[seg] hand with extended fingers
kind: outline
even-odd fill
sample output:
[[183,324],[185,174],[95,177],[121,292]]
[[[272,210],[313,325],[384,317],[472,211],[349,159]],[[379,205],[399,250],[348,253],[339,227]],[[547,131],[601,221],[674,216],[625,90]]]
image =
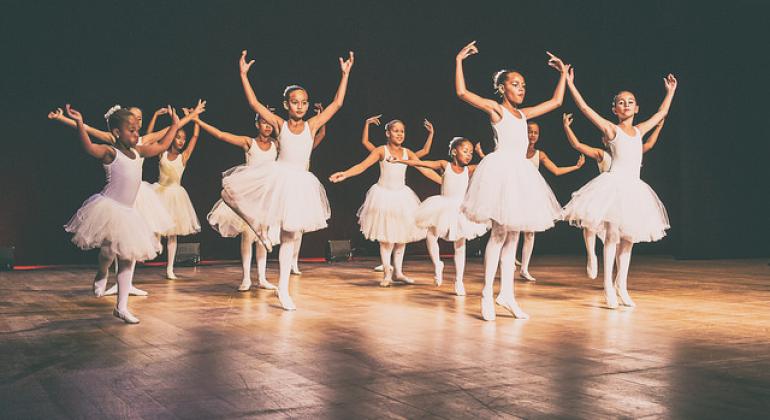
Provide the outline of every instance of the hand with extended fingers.
[[48,119],[57,120],[63,117],[63,112],[62,108],[57,108],[57,109],[48,113]]
[[472,41],[472,42],[463,47],[457,55],[456,59],[460,61],[464,60],[465,59],[471,55],[476,54],[479,52],[477,47],[475,46],[476,41]]
[[677,81],[673,74],[668,74],[668,76],[664,79],[664,83],[667,91],[672,92],[676,90],[678,82]]
[[246,60],[247,50],[243,50],[241,56],[239,60],[239,66],[240,72],[241,74],[245,74],[249,72],[250,67],[254,64],[255,60],[248,61],[248,63]]
[[354,62],[354,53],[351,51],[349,51],[349,55],[348,59],[345,60],[344,61],[342,57],[339,57],[339,61],[341,70],[343,74],[349,74]]
[[585,159],[584,155],[581,154],[576,164],[577,167],[580,168],[584,165],[585,161]]
[[571,66],[569,64],[565,64],[562,60],[546,50],[546,54],[549,56],[548,65],[561,73],[564,73],[568,72]]
[[423,124],[426,129],[429,133],[434,133],[434,128],[432,124],[429,120],[425,119],[424,118]]
[[382,116],[382,114],[378,114],[378,115],[370,117],[365,120],[366,125],[369,125],[374,124],[378,126],[381,124],[380,119]]
[[572,114],[570,113],[564,113],[563,116],[563,125],[565,128],[571,126],[573,119]]
[[82,124],[83,122],[83,118],[80,112],[72,108],[70,104],[66,104],[65,108],[69,117],[76,121],[77,122]]

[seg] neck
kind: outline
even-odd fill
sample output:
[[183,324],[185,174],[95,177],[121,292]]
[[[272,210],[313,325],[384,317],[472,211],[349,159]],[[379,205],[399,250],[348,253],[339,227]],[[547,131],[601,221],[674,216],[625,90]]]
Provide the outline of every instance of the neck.
[[270,142],[271,140],[272,139],[268,136],[265,136],[261,134],[259,134],[256,139],[257,142],[266,143]]

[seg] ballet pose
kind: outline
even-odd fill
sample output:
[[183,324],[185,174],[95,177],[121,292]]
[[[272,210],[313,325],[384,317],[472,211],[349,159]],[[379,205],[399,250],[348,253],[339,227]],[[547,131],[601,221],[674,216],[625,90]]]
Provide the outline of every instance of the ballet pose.
[[[167,257],[166,278],[171,279],[178,279],[173,270],[177,246],[177,236],[184,236],[194,234],[200,231],[200,225],[197,215],[186,190],[181,185],[181,179],[190,157],[195,149],[198,140],[200,128],[197,122],[194,127],[193,134],[188,142],[185,130],[177,130],[175,138],[168,150],[162,154],[159,160],[159,181],[152,186],[172,218],[174,225],[169,229],[160,234],[167,238]],[[148,131],[152,130],[155,120],[154,116],[148,129]],[[190,110],[185,110],[187,114]]]
[[426,241],[429,254],[434,265],[434,284],[438,287],[442,286],[444,265],[440,259],[438,238],[454,243],[455,281],[454,289],[457,296],[466,296],[463,280],[465,261],[465,241],[483,235],[487,230],[487,224],[473,223],[459,210],[468,186],[469,179],[477,166],[469,164],[473,157],[473,145],[470,140],[462,137],[456,137],[449,143],[449,155],[451,162],[445,160],[433,161],[412,160],[396,161],[408,165],[429,168],[442,173],[441,178],[431,171],[428,177],[441,185],[441,195],[430,197],[420,204],[415,216],[418,227],[427,229]]
[[[107,115],[108,126],[115,139],[114,145],[102,145],[92,143],[79,112],[66,105],[67,113],[76,124],[82,146],[87,153],[102,162],[108,180],[102,191],[88,198],[65,226],[65,230],[73,234],[72,242],[82,249],[100,248],[99,259],[99,271],[94,279],[93,288],[95,296],[103,295],[107,280],[106,275],[112,260],[117,257],[119,270],[117,275],[118,291],[117,304],[112,314],[131,325],[140,322],[128,309],[128,298],[131,287],[135,262],[154,258],[161,251],[160,243],[145,219],[141,216],[135,207],[135,201],[141,184],[142,163],[140,156],[145,157],[158,155],[169,146],[181,124],[175,112],[169,109],[172,120],[171,125],[159,142],[149,145],[138,146],[138,121],[132,113],[124,109],[115,110]],[[200,102],[194,113],[202,113],[204,104]]]
[[379,242],[381,261],[384,268],[383,280],[379,283],[381,287],[390,287],[394,279],[411,285],[415,282],[403,273],[403,261],[406,243],[418,241],[426,237],[426,230],[416,225],[415,214],[420,204],[419,198],[405,183],[406,166],[394,160],[417,160],[416,154],[402,145],[405,139],[405,124],[399,120],[393,120],[384,126],[388,144],[374,149],[363,161],[344,171],[334,173],[329,178],[331,182],[338,183],[360,174],[379,161],[380,173],[379,181],[369,189],[363,204],[357,213],[361,232],[366,239]]
[[[609,147],[612,158],[612,164],[608,172],[602,173],[573,194],[572,199],[564,208],[564,218],[572,224],[597,234],[604,241],[604,292],[607,306],[612,309],[618,308],[618,296],[623,306],[634,307],[634,303],[627,291],[627,278],[633,244],[639,242],[649,242],[661,239],[669,227],[668,217],[664,206],[650,186],[639,178],[643,151],[642,137],[667,116],[677,85],[677,79],[670,73],[664,80],[666,94],[657,112],[644,122],[634,125],[633,119],[639,110],[634,93],[620,90],[613,99],[612,113],[616,115],[618,123],[614,124],[602,117],[585,102],[574,83],[574,70],[569,73],[568,85],[579,109],[601,132]],[[614,286],[612,275],[617,253],[618,266]]]
[[[584,155],[596,161],[599,173],[603,173],[609,171],[612,164],[612,158],[610,154],[609,146],[603,137],[602,141],[604,148],[595,148],[582,143],[577,137],[571,128],[572,120],[572,114],[565,114],[563,116],[563,126],[569,142],[572,147],[580,152]],[[598,276],[598,264],[595,249],[596,233],[587,228],[583,228],[583,235],[587,253],[587,258],[586,271],[589,278],[594,279]],[[651,150],[657,142],[665,120],[661,120],[656,126],[652,133],[644,143],[642,153],[644,154]],[[616,267],[618,266],[616,254]]]
[[[503,100],[499,102],[484,98],[470,91],[466,87],[463,69],[463,60],[479,52],[474,41],[462,48],[456,58],[455,89],[459,98],[488,115],[496,136],[496,150],[484,157],[478,166],[471,181],[461,208],[470,220],[479,223],[492,223],[491,233],[485,252],[485,284],[482,293],[481,309],[483,320],[495,320],[495,302],[508,311],[516,318],[525,319],[529,317],[517,304],[514,295],[515,253],[520,232],[537,232],[551,228],[560,217],[561,208],[552,191],[538,171],[526,160],[526,150],[528,146],[526,120],[546,114],[562,105],[568,68],[560,59],[549,53],[549,65],[560,72],[560,77],[552,98],[535,106],[521,108],[526,91],[524,76],[517,71],[501,70],[493,75],[493,87]],[[501,287],[497,298],[493,300],[493,284],[499,263],[501,274]]]
[[[572,166],[562,167],[556,166],[544,151],[537,149],[536,145],[539,139],[540,131],[539,124],[533,121],[528,121],[527,126],[528,140],[529,142],[526,154],[527,159],[539,170],[541,162],[545,168],[555,176],[560,176],[580,169],[585,164],[585,157],[580,155],[576,164]],[[524,239],[522,247],[522,257],[520,265],[520,274],[523,279],[530,281],[535,282],[536,278],[529,273],[529,266],[534,248],[535,232],[523,232]],[[480,149],[480,144],[477,144],[477,149]],[[481,156],[484,156],[483,151]]]
[[241,82],[250,107],[269,123],[278,135],[279,151],[277,160],[260,165],[244,165],[231,169],[223,178],[222,199],[245,220],[258,236],[269,252],[273,247],[266,232],[271,225],[280,227],[279,275],[278,296],[282,309],[295,310],[295,305],[289,293],[289,279],[297,237],[300,232],[310,232],[325,228],[331,213],[324,188],[315,176],[307,170],[316,132],[331,119],[343,104],[349,76],[354,60],[352,51],[347,60],[339,59],[341,78],[334,100],[320,113],[304,121],[308,108],[308,92],[300,86],[292,85],[284,90],[284,107],[288,112],[288,120],[283,119],[272,112],[257,99],[248,79],[248,72],[255,60],[247,61],[245,49],[239,60]]
[[[366,119],[362,135],[362,144],[370,154],[376,147],[369,137],[369,126],[373,124],[378,126],[382,125],[380,119],[383,115],[381,114]],[[432,123],[424,118],[423,125],[429,133],[424,144],[420,150],[414,152],[418,159],[422,159],[423,157],[428,155],[431,149],[434,136],[434,129]],[[379,272],[384,271],[384,266],[381,264],[374,268],[374,271]]]

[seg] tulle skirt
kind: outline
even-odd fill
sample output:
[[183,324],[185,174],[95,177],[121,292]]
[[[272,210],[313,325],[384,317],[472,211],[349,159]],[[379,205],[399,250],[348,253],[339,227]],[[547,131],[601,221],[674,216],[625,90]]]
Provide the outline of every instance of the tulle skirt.
[[72,242],[82,249],[100,248],[106,246],[111,252],[121,258],[142,261],[152,259],[161,251],[161,244],[157,237],[145,220],[134,207],[127,207],[101,194],[95,194],[86,200],[76,213],[64,227],[66,231],[74,234]]
[[161,202],[160,198],[151,184],[142,181],[139,188],[135,203],[135,207],[139,213],[146,221],[153,233],[162,234],[174,227],[174,222],[165,205]]
[[241,165],[224,172],[222,197],[227,204],[240,215],[253,230],[258,231],[267,226],[294,232],[310,232],[322,229],[327,226],[326,220],[330,218],[331,212],[325,189],[314,175],[303,167],[279,161],[273,161],[255,166]]
[[[224,201],[220,199],[215,204],[207,217],[208,220],[213,229],[219,233],[223,237],[235,237],[244,233],[249,233],[255,236],[254,232],[245,221],[232,210]],[[275,245],[280,243],[280,228],[271,226],[268,230],[268,236],[272,244]]]
[[496,223],[508,231],[518,231],[537,232],[550,229],[561,216],[561,207],[551,189],[536,168],[522,156],[515,156],[509,151],[496,151],[486,156],[477,167],[472,177],[461,208],[464,214],[472,221],[478,223]]
[[408,187],[404,186],[394,189],[385,188],[375,183],[368,191],[364,202],[357,212],[359,220],[360,229],[366,239],[382,242],[395,243],[408,243],[424,239],[426,235],[426,230],[417,226],[415,217],[420,201],[416,194]]
[[176,235],[181,236],[193,234],[199,232],[201,228],[194,208],[187,192],[181,185],[169,185],[165,186],[155,183],[153,187],[160,200],[171,216],[173,222],[173,226],[161,234],[164,236]]
[[605,242],[613,243],[623,239],[635,243],[656,241],[664,237],[670,225],[665,207],[651,187],[636,176],[615,172],[608,172],[601,174],[573,194],[571,200],[565,207],[563,213],[564,219],[572,225],[594,231]]
[[462,203],[462,197],[448,197],[439,195],[430,197],[420,204],[415,216],[417,226],[423,228],[431,228],[435,229],[439,237],[448,241],[455,241],[459,239],[472,239],[484,235],[488,228],[486,224],[472,222],[459,210]]

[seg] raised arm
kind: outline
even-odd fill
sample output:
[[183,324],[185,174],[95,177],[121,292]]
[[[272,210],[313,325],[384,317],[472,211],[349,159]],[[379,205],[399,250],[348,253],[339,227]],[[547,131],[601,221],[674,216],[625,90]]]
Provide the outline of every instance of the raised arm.
[[169,114],[172,118],[172,124],[165,131],[161,140],[150,144],[143,144],[142,146],[138,146],[137,149],[143,157],[151,157],[156,156],[168,149],[176,134],[176,131],[188,123],[197,115],[205,111],[205,101],[199,100],[197,105],[193,111],[180,120],[175,111],[169,106]]
[[310,118],[308,122],[311,133],[315,133],[318,129],[326,124],[339,110],[342,107],[346,93],[350,71],[354,63],[354,53],[350,50],[348,60],[343,60],[340,56],[339,60],[341,72],[341,77],[339,85],[333,101],[320,113]]
[[187,162],[195,149],[197,144],[200,132],[200,128],[199,123],[195,122],[192,136],[189,140],[187,146],[184,151],[182,156],[183,158],[183,164],[187,165]]
[[284,121],[283,119],[276,115],[268,108],[258,100],[250,83],[248,77],[248,71],[256,60],[252,60],[248,62],[246,60],[247,51],[243,49],[239,62],[240,76],[245,95],[252,110],[257,113],[272,126],[277,134],[279,132]]
[[154,132],[155,125],[157,121],[157,118],[161,115],[166,115],[168,112],[167,108],[161,108],[157,110],[156,110],[151,119],[147,127],[145,135],[150,134]]
[[574,68],[571,68],[567,77],[567,84],[574,99],[580,111],[601,131],[606,139],[611,140],[615,138],[615,125],[602,117],[587,104],[578,90],[574,82]]
[[455,88],[458,98],[476,108],[481,110],[489,115],[491,121],[497,123],[502,117],[502,111],[500,105],[491,99],[484,98],[468,90],[465,81],[463,67],[463,61],[471,55],[478,53],[478,49],[475,45],[476,41],[473,41],[462,48],[456,57]]
[[559,167],[548,157],[546,153],[541,150],[540,153],[540,160],[543,164],[546,169],[556,176],[560,176],[577,170],[581,168],[585,163],[585,159],[584,155],[580,155],[576,164],[572,166],[564,167]]
[[563,116],[563,125],[568,141],[572,147],[583,155],[587,156],[601,162],[603,158],[603,150],[601,149],[592,147],[581,143],[571,128],[572,120],[573,122],[572,114],[565,113]]
[[248,150],[251,144],[251,138],[247,136],[238,135],[223,131],[203,121],[199,116],[194,117],[194,123],[215,138],[243,149],[244,151]]
[[361,162],[344,171],[334,173],[328,179],[335,184],[351,177],[357,176],[377,162],[383,159],[383,148],[376,148]]
[[521,109],[527,119],[532,119],[552,111],[562,105],[565,91],[566,80],[570,65],[565,65],[560,59],[549,52],[545,52],[549,55],[548,65],[560,72],[560,77],[553,95],[551,99],[534,106]]
[[660,132],[661,131],[665,121],[663,118],[656,126],[652,133],[644,143],[643,146],[643,153],[646,153],[652,149],[655,145],[657,143]]
[[664,80],[666,90],[666,94],[657,112],[654,114],[647,120],[637,125],[637,127],[643,136],[667,116],[671,103],[677,87],[677,79],[670,73]]
[[68,104],[65,107],[68,114],[72,119],[76,126],[83,149],[90,155],[106,163],[111,162],[115,157],[113,148],[109,146],[93,144],[85,128],[85,124],[83,122],[82,115]]
[[380,123],[380,118],[383,114],[378,114],[380,115],[373,116],[365,120],[365,123],[362,134],[362,143],[365,148],[370,152],[376,149],[376,146],[370,141],[369,134],[369,125],[374,124],[380,127],[381,121]]
[[[110,144],[114,144],[115,140],[110,132],[96,129],[84,123],[85,131],[91,136],[103,142]],[[64,113],[61,108],[57,108],[56,110],[49,112],[48,117],[49,119],[57,121],[69,127],[78,129],[76,121],[63,115]]]
[[[319,128],[314,137],[313,146],[313,150],[322,142],[326,135],[326,125],[324,125]],[[323,104],[319,103],[314,103],[314,110],[317,116],[319,114],[324,110]]]
[[431,149],[434,136],[434,128],[431,122],[426,119],[425,118],[423,124],[427,131],[428,131],[428,135],[426,140],[422,148],[418,151],[414,152],[417,157],[421,159],[423,157],[428,155]]

